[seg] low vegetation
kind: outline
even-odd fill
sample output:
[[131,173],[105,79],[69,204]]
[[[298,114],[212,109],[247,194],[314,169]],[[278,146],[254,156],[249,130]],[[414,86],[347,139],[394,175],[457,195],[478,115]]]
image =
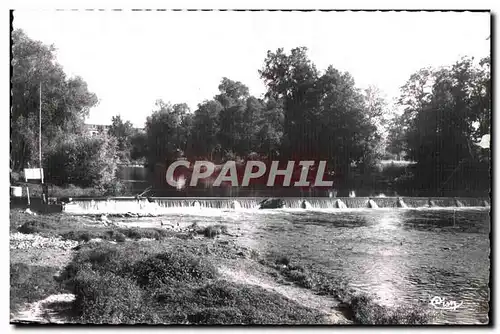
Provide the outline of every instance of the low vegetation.
[[[39,300],[56,293],[71,292],[76,296],[71,316],[78,322],[85,323],[131,324],[137,323],[194,324],[318,324],[326,321],[318,311],[304,307],[280,295],[255,286],[240,285],[221,279],[214,264],[223,259],[237,260],[242,256],[265,265],[278,280],[285,280],[323,295],[329,295],[342,301],[345,317],[358,324],[421,324],[430,322],[427,314],[417,309],[402,308],[391,310],[379,305],[375,297],[356,294],[340,283],[331,281],[324,273],[289,256],[277,253],[262,256],[256,251],[247,249],[246,253],[227,240],[210,240],[227,232],[227,227],[219,224],[202,227],[192,225],[187,234],[162,229],[144,228],[99,227],[90,225],[83,218],[57,214],[33,216],[11,210],[11,230],[26,233],[36,233],[46,237],[59,236],[67,239],[86,241],[97,238],[115,241],[119,243],[83,243],[75,249],[74,256],[59,277],[55,277],[57,269],[20,263],[11,263],[11,296],[12,312],[18,311],[23,304]],[[147,242],[131,241],[124,243],[128,239],[137,240],[146,238],[154,240]],[[193,234],[201,234],[207,238],[192,239]]]
[[198,231],[199,234],[203,234],[204,236],[209,238],[213,238],[219,235],[228,233],[227,232],[227,226],[218,224],[214,225],[211,225],[199,230]]
[[391,325],[400,324],[428,324],[431,320],[431,315],[427,312],[421,309],[413,307],[410,308],[406,307],[390,308],[379,305],[376,297],[362,293],[357,293],[353,290],[347,288],[345,282],[333,282],[326,277],[328,276],[316,272],[296,263],[288,256],[276,253],[269,253],[266,258],[260,259],[260,262],[278,271],[279,275],[285,279],[301,287],[313,290],[319,294],[326,295],[330,295],[340,300],[343,306],[342,310],[345,316],[357,324]]
[[164,229],[154,228],[133,228],[105,227],[94,222],[91,225],[87,218],[70,216],[62,214],[40,215],[35,217],[15,210],[11,210],[10,219],[12,232],[18,231],[25,234],[36,233],[45,237],[55,237],[59,236],[65,239],[80,241],[88,241],[95,238],[119,242],[124,242],[127,238],[135,240],[146,238],[159,240],[176,235],[175,233]]
[[117,245],[102,244],[96,245],[89,244],[82,248],[67,267],[63,275],[67,287],[76,294],[75,310],[80,322],[125,324],[137,323],[198,324],[270,324],[295,323],[310,324],[322,322],[322,315],[285,298],[257,287],[240,285],[220,279],[217,270],[208,258],[202,256],[191,248],[172,247],[160,242],[153,242],[145,244],[131,242]]
[[57,273],[58,269],[51,267],[32,265],[21,263],[11,263],[10,268],[10,304],[11,314],[20,311],[23,305],[37,301],[45,298],[52,294],[59,293],[62,289],[61,284],[57,282],[54,278]]

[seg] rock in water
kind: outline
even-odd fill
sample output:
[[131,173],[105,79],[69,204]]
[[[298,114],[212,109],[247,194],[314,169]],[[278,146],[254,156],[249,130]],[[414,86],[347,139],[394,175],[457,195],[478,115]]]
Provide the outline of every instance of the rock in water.
[[398,198],[396,205],[397,207],[402,208],[406,208],[408,207],[404,201],[402,199]]
[[237,201],[235,200],[231,202],[231,208],[237,210],[241,209],[241,204]]
[[33,212],[29,209],[31,208],[27,208],[25,211],[25,213],[36,216],[36,213]]
[[341,200],[337,200],[335,203],[335,207],[339,209],[346,209],[347,207],[345,203]]
[[105,223],[111,223],[111,220],[105,215],[101,215],[100,220]]
[[301,203],[301,208],[304,209],[311,209],[312,207],[312,206],[308,201],[304,200]]
[[284,206],[284,202],[282,199],[276,198],[269,198],[271,199],[266,199],[261,202],[259,206],[259,209],[274,209],[283,208]]

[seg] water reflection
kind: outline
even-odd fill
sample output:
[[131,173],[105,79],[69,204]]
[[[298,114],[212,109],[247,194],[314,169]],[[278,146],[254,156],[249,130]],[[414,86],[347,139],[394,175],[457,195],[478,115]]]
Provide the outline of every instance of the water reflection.
[[[489,293],[488,289],[490,244],[489,240],[490,218],[488,209],[397,209],[332,210],[310,210],[230,211],[216,215],[207,213],[206,222],[223,223],[240,228],[244,236],[237,240],[263,253],[274,252],[286,254],[311,270],[320,273],[335,282],[341,282],[358,291],[376,294],[380,299],[380,303],[390,306],[415,306],[430,307],[429,302],[435,295],[450,300],[463,301],[463,305],[455,311],[437,311],[437,323],[479,323],[487,321]],[[178,217],[186,222],[200,220],[200,217],[183,214]]]
[[258,247],[263,250],[281,251],[309,264],[311,268],[329,276],[334,280],[347,282],[348,286],[362,292],[374,294],[380,298],[379,302],[387,306],[430,307],[429,303],[432,297],[437,296],[465,302],[462,307],[454,311],[437,311],[437,323],[477,323],[487,320],[488,298],[486,294],[489,276],[489,212],[485,210],[421,210],[408,209],[396,210],[381,210],[372,211],[366,210],[343,212],[287,212],[280,216],[261,216],[254,224],[265,228],[267,233],[258,240]]

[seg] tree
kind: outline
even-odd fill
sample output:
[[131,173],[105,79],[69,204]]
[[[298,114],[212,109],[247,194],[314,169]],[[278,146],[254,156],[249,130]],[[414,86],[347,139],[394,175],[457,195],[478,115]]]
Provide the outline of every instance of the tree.
[[117,146],[118,154],[119,158],[122,163],[129,163],[131,156],[131,141],[135,131],[131,122],[129,121],[123,122],[120,115],[112,116],[112,123],[109,129],[108,128],[108,133],[112,136],[117,139]]
[[240,82],[234,81],[224,77],[219,87],[220,94],[213,99],[221,104],[222,108],[219,113],[219,124],[217,140],[224,152],[229,152],[240,155],[244,155],[247,151],[246,144],[251,136],[250,134],[252,130],[245,121],[251,121],[248,118],[249,114],[246,112],[247,102],[249,95],[248,88]]
[[115,139],[105,134],[101,134],[96,136],[83,136],[76,134],[68,134],[64,137],[59,139],[51,149],[45,156],[45,164],[47,167],[47,176],[50,181],[59,185],[66,185],[71,184],[82,187],[93,187],[103,190],[108,190],[116,181],[115,174],[117,167],[117,143]]
[[437,192],[447,189],[451,191],[461,190],[484,189],[488,188],[489,172],[489,160],[481,159],[482,150],[474,144],[482,135],[489,133],[491,110],[489,58],[484,59],[477,64],[470,58],[463,58],[451,67],[436,69],[424,69],[411,76],[406,85],[402,87],[400,103],[405,112],[398,120],[397,128],[393,137],[394,145],[403,138],[409,157],[418,163],[415,173],[415,186]]
[[130,140],[131,144],[131,150],[130,155],[131,159],[137,161],[137,160],[141,160],[146,158],[148,154],[147,139],[147,134],[144,132],[136,129]]
[[88,114],[90,108],[96,105],[98,101],[96,95],[88,91],[86,82],[81,77],[67,78],[61,66],[56,62],[54,52],[56,47],[45,45],[38,41],[31,40],[22,30],[15,30],[12,34],[12,75],[11,144],[10,150],[11,158],[11,168],[17,171],[30,165],[38,165],[38,133],[40,83],[42,88],[42,151],[50,150],[56,138],[71,133],[83,134],[83,127],[84,119]]
[[287,157],[294,155],[298,157],[309,158],[317,156],[316,147],[313,143],[312,137],[318,138],[314,126],[317,122],[318,104],[318,96],[320,92],[317,88],[318,72],[307,56],[307,47],[292,49],[290,55],[285,54],[282,47],[275,52],[268,51],[263,68],[259,72],[268,89],[267,97],[282,101],[284,110],[284,140],[282,149]]
[[182,104],[172,105],[161,100],[156,101],[156,110],[147,118],[146,125],[147,162],[152,170],[157,163],[163,164],[176,159],[179,154],[183,154],[187,147],[191,123],[191,116],[186,104]]
[[268,52],[263,68],[260,73],[268,88],[267,96],[282,104],[284,118],[282,150],[286,158],[300,159],[327,160],[338,176],[340,185],[348,186],[350,169],[353,164],[361,168],[370,168],[375,160],[374,149],[379,146],[380,138],[375,121],[380,119],[380,115],[384,109],[383,101],[373,93],[367,98],[355,85],[354,80],[350,74],[341,72],[331,66],[323,73],[319,72],[307,56],[307,49],[303,47],[292,49],[290,54],[285,54],[282,48],[274,52]]
[[220,132],[220,113],[223,109],[222,103],[213,100],[211,101],[206,101],[203,103],[198,105],[198,109],[194,112],[192,127],[192,140],[190,150],[191,155],[207,158],[212,160],[217,156],[221,157],[222,149],[218,139],[218,135]]

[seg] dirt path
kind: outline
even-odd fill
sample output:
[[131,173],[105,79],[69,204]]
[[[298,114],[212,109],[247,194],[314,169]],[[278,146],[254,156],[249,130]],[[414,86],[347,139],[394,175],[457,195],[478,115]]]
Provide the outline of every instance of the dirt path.
[[317,310],[325,315],[327,323],[334,324],[346,324],[350,323],[339,311],[335,310],[339,302],[332,298],[325,296],[321,296],[316,294],[310,290],[292,285],[279,284],[271,278],[255,269],[253,270],[247,270],[252,265],[241,263],[235,267],[230,267],[227,265],[220,266],[219,271],[223,278],[241,284],[245,284],[258,286],[266,290],[277,293],[306,307]]
[[11,322],[26,322],[49,323],[69,323],[67,314],[75,297],[73,294],[54,294],[42,300],[26,305],[26,308],[17,313],[11,320]]

